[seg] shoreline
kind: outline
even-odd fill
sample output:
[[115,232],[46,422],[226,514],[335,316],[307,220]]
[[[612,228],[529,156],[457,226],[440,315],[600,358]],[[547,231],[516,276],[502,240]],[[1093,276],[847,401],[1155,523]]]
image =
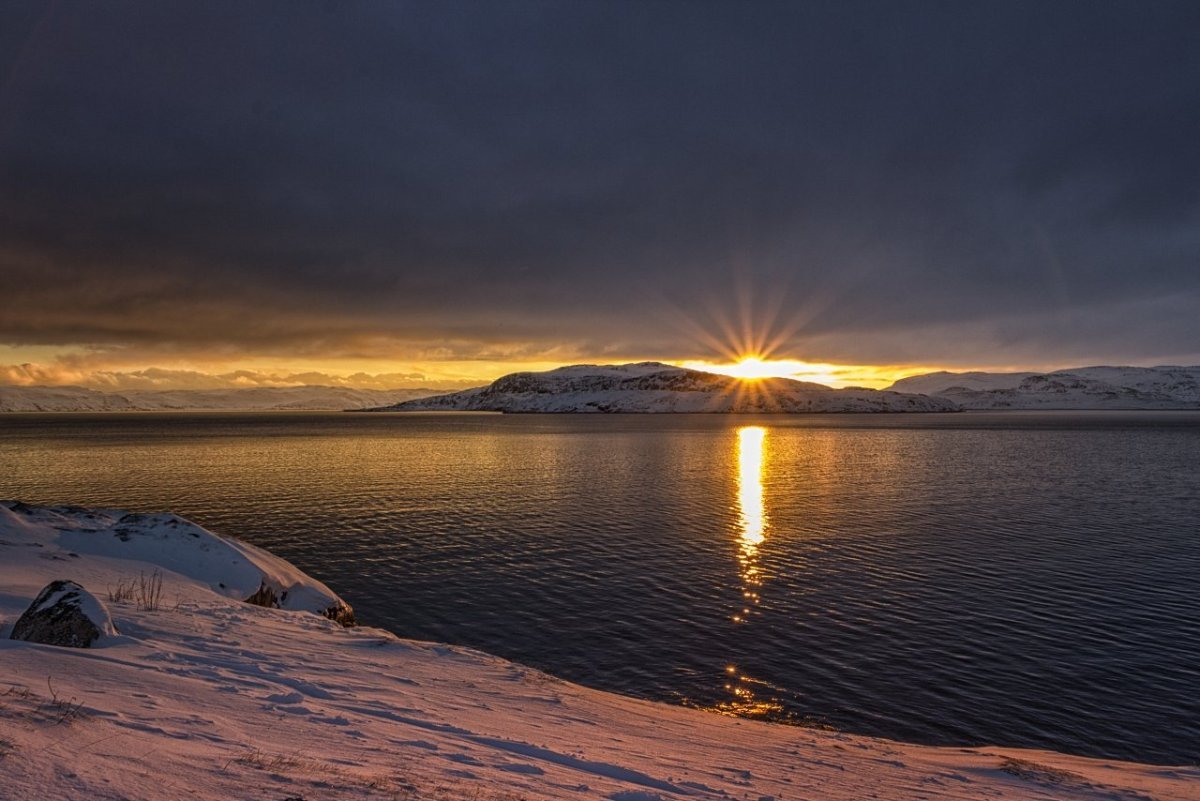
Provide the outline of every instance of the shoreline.
[[481,410],[397,410],[366,408],[358,409],[190,409],[76,410],[0,410],[0,417],[72,415],[118,416],[151,415],[277,415],[282,416],[368,414],[381,417],[392,416],[508,416],[521,417],[541,415],[560,417],[586,417],[591,418],[614,417],[702,417],[706,418],[737,417],[803,418],[825,416],[850,417],[926,417],[940,415],[966,416],[1053,413],[1087,414],[1096,413],[1200,413],[1200,406],[1164,408],[1115,407],[1097,408],[1046,407],[1028,408],[1004,408],[915,411],[819,411],[787,412],[780,411],[688,412],[611,411],[605,412],[547,411],[512,412]]
[[13,623],[43,585],[56,578],[74,578],[101,598],[121,579],[160,570],[165,603],[151,611],[129,601],[107,601],[119,635],[85,650],[0,640],[6,675],[0,685],[0,759],[12,797],[169,798],[187,792],[201,798],[245,797],[475,799],[480,801],[555,798],[649,801],[679,798],[823,799],[1010,798],[1146,798],[1182,801],[1200,791],[1200,768],[1158,766],[1011,748],[924,746],[739,718],[589,689],[473,649],[402,639],[378,628],[345,628],[313,613],[257,607],[223,594],[211,582],[220,578],[189,556],[168,569],[148,557],[175,553],[180,543],[234,544],[281,572],[300,589],[328,588],[263,550],[201,530],[211,541],[167,516],[144,516],[122,523],[128,542],[113,536],[116,511],[35,507],[17,510],[0,503],[0,636],[7,638]]

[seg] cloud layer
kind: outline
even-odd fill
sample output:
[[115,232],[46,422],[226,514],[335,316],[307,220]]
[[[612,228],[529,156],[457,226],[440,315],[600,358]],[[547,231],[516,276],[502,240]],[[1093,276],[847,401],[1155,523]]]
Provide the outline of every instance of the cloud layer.
[[737,339],[773,341],[780,355],[827,362],[1053,366],[1084,361],[1200,360],[1200,53],[1194,42],[1200,11],[1195,3],[1029,3],[612,3],[146,4],[65,2],[6,5],[0,20],[0,340],[11,347],[101,348],[148,366],[183,359],[375,360],[388,365],[437,361],[711,357]]

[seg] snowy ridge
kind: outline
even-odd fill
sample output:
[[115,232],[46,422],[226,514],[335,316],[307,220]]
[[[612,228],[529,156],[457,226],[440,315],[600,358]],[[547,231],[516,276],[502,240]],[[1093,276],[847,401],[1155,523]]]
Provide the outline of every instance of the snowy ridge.
[[15,386],[0,385],[0,412],[184,411],[259,410],[266,411],[359,409],[437,394],[436,390],[418,389],[377,390],[340,387],[314,386],[197,390],[126,390],[118,392],[99,391],[81,387]]
[[[212,592],[241,601],[254,597],[255,602],[284,609],[313,612],[344,622],[353,621],[353,610],[325,585],[308,576],[289,563],[253,545],[209,532],[185,519],[170,513],[145,514],[67,506],[35,506],[13,501],[0,501],[0,540],[37,547],[42,558],[74,560],[86,555],[119,560],[140,566],[132,575],[164,569],[207,586]],[[90,587],[94,593],[104,588]]]
[[1200,409],[1200,367],[1159,366],[1146,368],[1097,366],[1067,369],[1046,373],[955,373],[941,372],[901,379],[891,386],[892,390],[921,392],[952,401],[965,409]]
[[950,401],[920,395],[864,389],[837,390],[818,384],[779,378],[750,381],[653,362],[624,365],[576,365],[539,373],[526,372],[509,374],[484,387],[396,404],[374,411],[488,411],[512,413],[704,413],[913,412],[957,411],[957,406]]
[[1031,372],[999,373],[991,373],[974,371],[959,373],[940,371],[932,373],[914,376],[898,380],[889,389],[905,392],[914,392],[932,395],[951,388],[960,387],[966,389],[983,391],[1015,388],[1025,379],[1039,374]]
[[[251,606],[213,589],[212,580],[228,584],[239,570],[185,576],[186,558],[163,563],[165,606],[153,612],[121,600],[109,604],[120,634],[85,650],[6,640],[12,622],[46,582],[68,576],[98,591],[148,567],[149,550],[124,555],[113,545],[103,555],[67,550],[62,545],[106,538],[100,525],[118,515],[110,510],[32,507],[9,503],[0,508],[0,738],[0,798],[116,801],[257,799],[463,801],[676,801],[757,801],[960,800],[994,799],[1174,801],[1197,798],[1200,777],[1197,767],[1158,767],[1005,748],[935,748],[747,720],[617,696],[570,684],[525,667],[466,648],[402,640],[379,629],[344,628],[319,616]],[[186,549],[186,535],[170,541]],[[172,560],[168,548],[155,555]]]

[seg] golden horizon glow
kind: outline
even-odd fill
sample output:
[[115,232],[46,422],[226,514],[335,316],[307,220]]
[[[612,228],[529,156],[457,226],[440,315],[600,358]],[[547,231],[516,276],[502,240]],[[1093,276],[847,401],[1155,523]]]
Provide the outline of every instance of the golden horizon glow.
[[[527,359],[499,355],[474,359],[445,359],[427,352],[416,353],[411,361],[369,356],[323,358],[316,356],[246,355],[226,357],[218,353],[149,357],[131,352],[96,350],[81,346],[0,346],[0,385],[83,386],[98,390],[215,388],[219,387],[323,385],[386,389],[427,387],[450,390],[483,385],[512,372],[540,372],[578,363],[617,364],[657,360],[680,367],[742,378],[750,384],[755,380],[776,377],[813,382],[836,388],[857,386],[882,390],[901,378],[942,370],[1012,372],[1016,367],[899,365],[854,365],[773,358],[770,350],[726,350],[728,361],[669,358],[653,354],[635,354],[617,359],[569,353],[541,355]],[[1026,366],[1019,369],[1043,369]]]
[[756,356],[748,356],[731,365],[722,368],[722,373],[736,377],[749,380],[777,377],[784,377],[797,371],[803,363],[794,361],[778,361],[774,362],[766,361]]
[[943,369],[939,367],[883,365],[847,365],[828,363],[808,362],[796,359],[771,359],[755,354],[750,354],[730,363],[713,362],[702,360],[688,360],[677,363],[681,367],[740,378],[749,381],[771,378],[783,378],[816,383],[835,388],[842,388],[854,386],[875,389],[883,389],[906,377],[934,372]]

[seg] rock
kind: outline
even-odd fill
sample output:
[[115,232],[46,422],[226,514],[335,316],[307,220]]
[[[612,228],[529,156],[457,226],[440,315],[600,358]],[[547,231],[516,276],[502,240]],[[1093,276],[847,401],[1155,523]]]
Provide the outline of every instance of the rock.
[[104,604],[82,586],[72,581],[58,580],[47,585],[17,621],[11,635],[11,639],[67,647],[86,648],[102,636],[111,636],[118,633]]
[[[247,603],[270,608],[283,608],[289,597],[289,590],[278,590],[264,581],[260,585],[259,589],[243,600]],[[346,627],[352,627],[356,625],[356,621],[352,607],[344,602],[340,598],[336,598],[334,603],[324,607],[311,609],[317,613]]]
[[[246,603],[271,608],[279,608],[279,598],[274,588],[267,585],[265,581],[260,584],[260,588],[243,600]],[[286,597],[286,590],[284,594]]]

